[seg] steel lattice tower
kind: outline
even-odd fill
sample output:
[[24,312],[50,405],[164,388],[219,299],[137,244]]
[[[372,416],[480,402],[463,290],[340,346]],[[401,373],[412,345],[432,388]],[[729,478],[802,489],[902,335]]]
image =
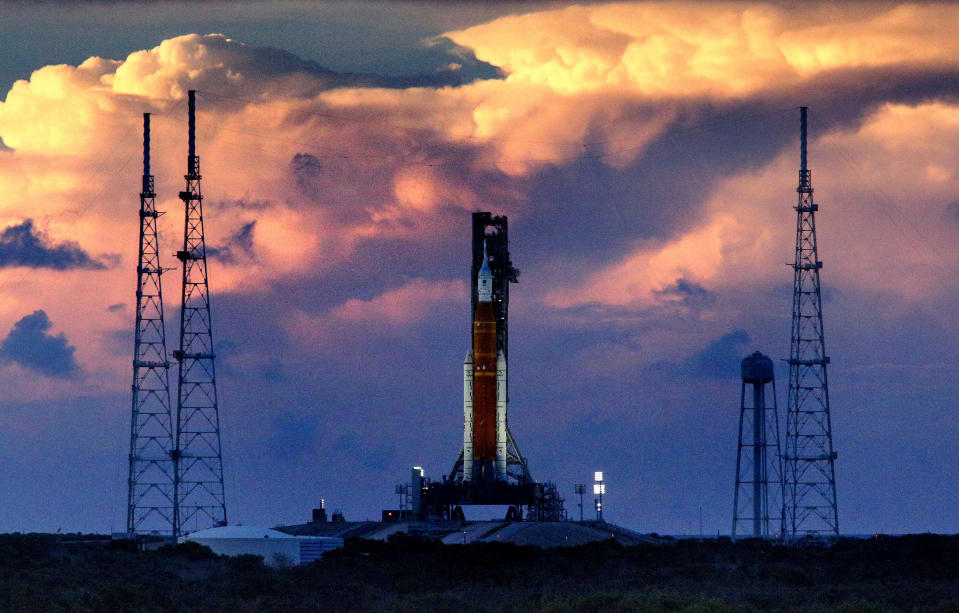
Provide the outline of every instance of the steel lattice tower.
[[791,346],[789,360],[789,392],[784,462],[786,531],[789,538],[794,539],[806,536],[839,536],[839,530],[834,465],[837,455],[833,448],[827,374],[827,366],[830,361],[825,352],[820,284],[821,261],[818,256],[815,221],[818,205],[814,203],[811,173],[807,166],[807,107],[801,107],[801,167],[799,174],[796,239],[792,317]]
[[167,356],[161,277],[163,270],[159,262],[157,223],[160,214],[155,207],[154,177],[150,173],[150,113],[144,113],[143,168],[140,208],[139,251],[134,355],[133,364],[132,407],[128,481],[127,534],[132,537],[138,534],[155,534],[170,536],[174,534],[174,467],[171,459],[172,431],[169,380],[169,362]]
[[174,527],[177,534],[217,525],[225,525],[227,521],[222,464],[221,443],[217,396],[202,204],[200,165],[195,150],[195,92],[190,90],[188,96],[189,111],[188,166],[185,191],[179,193],[186,210],[183,249],[177,252],[183,272],[179,349],[173,354],[178,362],[178,393],[173,457],[176,465]]
[[739,536],[750,536],[758,538],[770,538],[779,536],[783,533],[782,476],[778,414],[773,363],[768,357],[757,351],[742,360],[741,368],[742,380],[732,535],[733,541]]

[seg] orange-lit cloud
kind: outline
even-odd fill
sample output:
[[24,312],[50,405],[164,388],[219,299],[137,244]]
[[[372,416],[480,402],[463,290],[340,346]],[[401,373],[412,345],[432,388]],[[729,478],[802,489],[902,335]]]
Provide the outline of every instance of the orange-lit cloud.
[[807,4],[801,12],[759,3],[654,3],[648,2],[579,6],[507,17],[449,34],[455,42],[475,50],[477,57],[501,67],[509,73],[507,82],[543,87],[567,96],[587,91],[632,91],[651,97],[743,97],[764,89],[786,85],[826,70],[897,65],[952,66],[959,49],[959,42],[952,34],[952,26],[959,18],[959,8],[949,4],[865,5],[840,8],[829,4]]
[[373,327],[383,332],[401,332],[406,326],[435,317],[440,309],[456,309],[469,299],[466,282],[459,280],[433,282],[418,278],[388,290],[370,299],[351,298],[320,315],[311,315],[299,310],[287,323],[287,334],[298,342],[348,342],[351,326]]
[[465,283],[461,280],[433,283],[423,279],[416,279],[398,288],[392,289],[370,300],[351,299],[333,309],[332,314],[337,320],[346,321],[384,322],[391,325],[404,324],[429,317],[436,303],[443,302],[455,303],[464,301],[470,296]]
[[[118,355],[112,332],[130,324],[106,307],[134,301],[141,112],[153,112],[153,171],[156,177],[165,263],[169,267],[181,232],[179,192],[185,165],[185,91],[199,90],[199,146],[210,245],[220,245],[254,221],[249,258],[210,265],[215,291],[250,295],[271,291],[275,282],[296,279],[306,284],[349,263],[359,250],[387,241],[408,241],[425,250],[450,242],[450,219],[478,209],[507,213],[515,223],[527,214],[529,184],[541,170],[585,159],[625,169],[677,121],[694,125],[701,108],[761,100],[829,73],[891,67],[930,71],[951,69],[959,50],[951,25],[959,21],[959,8],[952,5],[816,6],[800,14],[764,4],[647,3],[576,6],[507,17],[445,35],[508,74],[453,87],[375,87],[321,70],[289,54],[250,47],[221,35],[184,35],[120,59],[91,58],[77,66],[45,66],[12,86],[0,108],[0,138],[14,151],[0,151],[0,230],[31,219],[55,244],[71,240],[92,257],[119,254],[106,271],[0,270],[0,333],[40,307],[76,347],[77,360],[93,374],[122,372],[130,360]],[[581,286],[557,287],[542,294],[549,308],[592,303],[629,307],[661,302],[664,290],[680,278],[713,289],[781,278],[786,253],[769,254],[789,240],[789,182],[795,177],[793,153],[783,154],[761,168],[713,184],[706,205],[677,232],[639,241],[627,255],[606,263]],[[858,208],[823,208],[847,227],[866,227],[888,240],[892,232],[869,221],[876,215],[863,194],[892,178],[925,194],[921,204],[931,214],[955,199],[954,105],[884,106],[859,128],[839,128],[814,140],[817,169],[851,158],[878,175],[870,182],[841,182],[816,169],[815,182],[830,201],[855,203]],[[376,321],[402,325],[412,321],[405,303],[410,291],[367,301],[347,296],[332,315],[348,323]],[[835,277],[886,288],[889,280],[865,267],[870,233],[864,230],[842,240],[855,258],[835,258]],[[935,289],[915,276],[899,293],[917,296]],[[167,302],[176,305],[178,285],[167,282]],[[945,223],[921,231],[948,236]],[[119,378],[94,379],[120,388]]]
[[569,145],[599,143],[586,149],[612,163],[626,163],[638,157],[650,139],[660,134],[681,109],[691,113],[690,103],[705,99],[727,102],[758,96],[774,96],[791,87],[798,87],[829,71],[864,68],[954,69],[959,46],[951,26],[959,20],[959,6],[944,4],[890,6],[810,4],[798,11],[757,3],[617,3],[568,7],[505,17],[446,35],[457,43],[474,50],[478,58],[505,69],[507,79],[469,88],[474,96],[475,138],[486,140],[497,155],[496,163],[505,172],[520,173],[554,161],[567,161],[581,153]]
[[[959,219],[955,203],[959,185],[959,105],[936,102],[914,105],[887,104],[876,110],[858,128],[830,130],[810,142],[812,177],[818,200],[823,200],[818,218],[820,256],[826,263],[823,275],[825,285],[886,293],[908,302],[935,300],[944,288],[943,274],[959,263]],[[649,306],[661,301],[661,292],[678,279],[685,279],[714,289],[748,291],[762,285],[783,283],[790,277],[783,264],[792,260],[796,194],[788,187],[796,182],[798,151],[785,151],[763,168],[723,180],[710,197],[703,221],[672,239],[639,246],[624,258],[591,276],[580,288],[557,288],[546,295],[548,303],[561,307],[589,304]]]

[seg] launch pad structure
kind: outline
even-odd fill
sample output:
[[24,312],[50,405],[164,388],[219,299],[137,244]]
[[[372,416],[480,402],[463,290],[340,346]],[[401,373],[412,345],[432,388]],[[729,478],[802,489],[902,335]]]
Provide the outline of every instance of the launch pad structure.
[[463,506],[480,505],[508,505],[507,520],[556,521],[565,519],[565,510],[555,484],[535,482],[507,424],[508,376],[509,284],[517,282],[519,273],[510,260],[507,217],[477,211],[472,217],[471,302],[471,344],[464,363],[464,430],[463,447],[448,476],[437,482],[428,481],[415,468],[413,474],[413,514],[420,518],[464,519]]

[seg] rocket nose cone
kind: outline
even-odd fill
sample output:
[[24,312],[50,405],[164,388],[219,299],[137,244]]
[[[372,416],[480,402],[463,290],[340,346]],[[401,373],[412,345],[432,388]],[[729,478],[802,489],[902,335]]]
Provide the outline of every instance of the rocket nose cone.
[[464,359],[464,364],[471,363],[469,364],[473,363],[473,352],[472,350],[468,350]]

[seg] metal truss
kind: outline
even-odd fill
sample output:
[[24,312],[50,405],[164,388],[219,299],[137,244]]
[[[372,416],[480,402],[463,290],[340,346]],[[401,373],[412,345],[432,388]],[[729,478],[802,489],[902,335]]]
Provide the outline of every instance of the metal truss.
[[[525,457],[520,452],[516,444],[513,435],[507,426],[507,475],[513,482],[521,484],[533,482]],[[454,464],[449,476],[450,481],[461,482],[463,478],[463,451],[461,450],[458,457]]]
[[171,458],[172,432],[169,380],[169,363],[167,356],[161,277],[163,272],[159,258],[157,220],[161,213],[156,210],[154,178],[150,173],[150,113],[144,113],[144,148],[142,185],[140,199],[139,257],[137,271],[136,312],[128,484],[128,495],[126,531],[129,537],[146,534],[171,536],[175,534],[174,506],[174,466]]
[[186,190],[179,194],[186,210],[183,249],[176,253],[182,263],[183,279],[180,328],[180,345],[174,356],[178,362],[178,390],[175,445],[173,455],[176,466],[175,494],[176,502],[174,525],[177,534],[218,525],[225,525],[227,520],[222,463],[220,428],[218,408],[202,205],[201,180],[199,158],[195,154],[195,91],[189,91],[189,148]]
[[839,536],[839,526],[834,466],[837,455],[833,448],[827,374],[828,357],[825,353],[820,278],[822,264],[818,256],[815,221],[818,205],[813,202],[813,191],[806,153],[807,108],[801,107],[801,167],[799,174],[796,239],[791,341],[789,363],[789,392],[784,462],[787,536],[792,540],[807,536]]

